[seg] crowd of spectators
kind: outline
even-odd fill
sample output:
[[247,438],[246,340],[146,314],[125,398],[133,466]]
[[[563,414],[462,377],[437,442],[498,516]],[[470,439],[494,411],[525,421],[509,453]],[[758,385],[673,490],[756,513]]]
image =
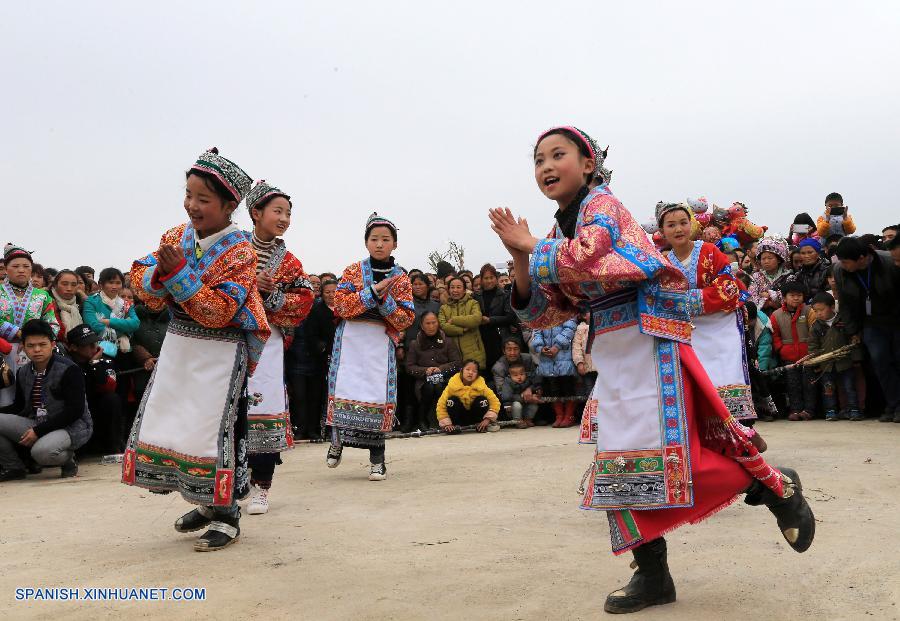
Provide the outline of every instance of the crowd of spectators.
[[[856,227],[839,194],[831,193],[818,220],[805,213],[797,215],[783,238],[769,237],[742,248],[728,248],[733,270],[751,294],[745,310],[748,352],[755,401],[761,418],[800,421],[815,418],[861,420],[867,417],[900,424],[900,224],[887,226],[879,234],[854,235]],[[553,328],[532,331],[520,323],[510,304],[511,264],[503,271],[488,263],[475,274],[441,261],[432,272],[409,270],[416,318],[397,345],[398,390],[397,431],[439,429],[451,432],[470,422],[481,431],[499,430],[498,421],[509,420],[521,428],[544,424],[567,428],[577,424],[596,375],[588,348],[590,315],[580,316]],[[103,454],[120,453],[164,341],[169,313],[151,311],[132,295],[128,274],[109,266],[97,276],[90,265],[58,270],[35,263],[31,266],[30,283],[52,294],[58,326],[51,365],[62,359],[82,372],[81,390],[93,423],[93,433],[75,442],[38,443],[44,464],[60,465],[71,476],[70,452],[79,449]],[[335,335],[334,296],[339,279],[331,272],[311,276],[318,298],[307,319],[298,327],[286,358],[285,373],[296,440],[322,438],[329,360]],[[20,469],[15,457],[18,427],[0,427],[0,457],[5,456],[4,472]],[[34,428],[57,431],[77,423],[81,414],[70,404],[54,425]],[[16,401],[0,408],[0,412],[29,415],[19,386]],[[31,326],[19,334],[38,340],[47,332]],[[833,356],[813,365],[803,363],[825,353]],[[42,465],[24,454],[28,470]],[[0,263],[0,281],[6,277],[6,266]]]

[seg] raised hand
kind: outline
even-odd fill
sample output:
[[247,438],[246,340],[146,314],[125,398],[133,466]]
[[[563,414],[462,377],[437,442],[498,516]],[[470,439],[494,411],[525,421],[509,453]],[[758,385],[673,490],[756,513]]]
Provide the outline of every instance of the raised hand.
[[491,222],[491,227],[514,257],[516,252],[525,253],[530,253],[539,240],[532,235],[526,219],[522,218],[516,218],[508,208],[495,208],[489,210],[489,218]]

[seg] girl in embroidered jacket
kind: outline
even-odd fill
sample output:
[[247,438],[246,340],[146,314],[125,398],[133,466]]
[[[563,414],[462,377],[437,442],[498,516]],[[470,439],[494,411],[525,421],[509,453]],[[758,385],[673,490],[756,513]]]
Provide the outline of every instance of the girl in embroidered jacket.
[[179,491],[186,500],[199,506],[177,520],[174,527],[179,533],[208,529],[194,544],[195,551],[219,550],[236,541],[240,533],[237,500],[248,495],[246,377],[252,374],[269,334],[264,305],[256,286],[256,254],[243,232],[231,222],[231,215],[251,186],[251,178],[238,166],[213,149],[202,154],[186,174],[185,210],[190,220],[164,233],[158,250],[134,262],[131,272],[133,290],[153,312],[168,306],[171,316],[160,354],[134,422],[123,462],[123,482],[163,493]]
[[280,463],[280,452],[293,447],[293,436],[285,388],[284,353],[292,341],[294,329],[306,318],[314,300],[313,288],[299,260],[287,250],[281,237],[290,226],[292,205],[289,195],[261,180],[247,195],[246,203],[254,224],[254,230],[245,234],[257,254],[257,287],[261,294],[271,332],[262,353],[255,373],[248,383],[250,402],[248,412],[249,429],[248,442],[251,488],[251,498],[247,508],[248,515],[263,514],[268,511],[270,490],[276,465]]
[[[31,253],[20,247],[8,243],[4,249],[4,259],[6,270],[6,276],[0,287],[0,341],[9,342],[10,348],[5,358],[14,378],[17,368],[28,361],[20,340],[22,326],[31,319],[41,319],[49,323],[56,334],[59,330],[55,304],[50,293],[44,289],[34,287],[31,279],[33,263]],[[15,381],[10,387],[0,389],[0,406],[5,406],[13,403],[15,396]]]
[[558,325],[582,311],[592,312],[593,360],[599,374],[582,423],[582,437],[598,444],[589,473],[582,508],[607,510],[614,553],[632,550],[638,568],[629,585],[609,595],[604,608],[609,612],[633,612],[647,606],[675,601],[675,588],[668,570],[664,533],[680,525],[704,519],[746,492],[748,504],[765,504],[774,514],[785,538],[794,549],[802,552],[812,543],[814,520],[793,470],[776,471],[767,464],[750,441],[746,429],[729,414],[690,346],[690,320],[686,278],[655,249],[648,237],[607,186],[611,175],[602,164],[606,156],[584,132],[572,127],[560,127],[541,134],[534,150],[535,178],[543,194],[557,203],[556,224],[547,239],[534,238],[525,219],[514,217],[508,208],[490,210],[492,227],[513,257],[515,272],[513,305],[523,322],[535,329]]
[[[660,202],[655,209],[659,228],[671,249],[665,255],[672,265],[681,270],[688,282],[689,309],[694,325],[691,342],[694,351],[732,415],[747,425],[752,425],[756,418],[751,394],[744,335],[743,303],[750,297],[743,285],[733,274],[729,260],[715,245],[700,240],[690,241],[691,218],[689,208],[686,204]],[[765,448],[762,440],[754,432],[751,437],[761,451]]]
[[756,304],[759,310],[768,316],[782,306],[781,287],[792,277],[793,271],[788,263],[789,251],[787,242],[783,239],[775,237],[765,237],[757,245],[755,253],[758,268],[751,276],[751,282],[749,286],[750,299]]
[[397,374],[395,350],[401,332],[411,325],[415,316],[411,285],[406,273],[395,263],[391,253],[397,246],[397,227],[389,220],[373,212],[366,224],[365,238],[370,257],[345,269],[335,292],[335,314],[343,320],[336,331],[328,379],[328,400],[326,423],[330,427],[331,441],[326,460],[328,467],[335,468],[340,464],[343,446],[370,449],[370,481],[380,481],[386,478],[384,434],[392,429],[396,404]]

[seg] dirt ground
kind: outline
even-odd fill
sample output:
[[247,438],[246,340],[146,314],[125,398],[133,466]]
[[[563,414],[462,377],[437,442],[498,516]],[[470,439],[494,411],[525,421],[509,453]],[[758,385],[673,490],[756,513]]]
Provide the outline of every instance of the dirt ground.
[[[204,554],[192,552],[193,535],[175,534],[171,524],[190,507],[176,495],[158,496],[118,484],[118,466],[84,463],[76,480],[59,480],[57,470],[0,486],[0,610],[9,619],[97,619],[127,614],[130,618],[209,619],[495,619],[499,620],[594,619],[601,617],[605,595],[628,580],[630,556],[611,556],[605,513],[579,511],[576,489],[590,457],[590,448],[576,444],[576,429],[533,428],[496,433],[390,440],[387,447],[389,479],[379,484],[366,481],[366,453],[348,449],[341,467],[333,472],[324,466],[325,445],[303,445],[288,454],[276,474],[269,515],[244,517],[240,542],[222,552]],[[639,613],[639,618],[695,621],[713,619],[900,619],[900,424],[811,422],[760,424],[772,463],[790,464],[800,472],[818,522],[816,541],[809,552],[798,556],[784,542],[767,510],[737,503],[702,524],[679,529],[669,536],[670,564],[678,590],[678,602]],[[15,601],[16,587],[205,587],[207,600],[103,602]]]

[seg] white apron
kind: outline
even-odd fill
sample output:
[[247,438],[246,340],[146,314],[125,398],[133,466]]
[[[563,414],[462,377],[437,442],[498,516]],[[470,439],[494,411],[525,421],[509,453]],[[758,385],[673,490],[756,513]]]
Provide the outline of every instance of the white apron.
[[294,447],[284,376],[284,344],[282,331],[277,326],[271,326],[271,334],[265,345],[254,374],[248,381],[249,404],[248,409],[248,450],[250,454],[280,452]]
[[396,365],[393,343],[385,331],[385,326],[382,322],[363,320],[345,320],[338,326],[329,374],[329,394],[326,423],[333,427],[370,432],[387,432],[391,430],[396,402]]
[[123,462],[123,482],[156,491],[179,491],[189,503],[230,506],[236,495],[240,498],[246,477],[246,452],[242,426],[237,424],[240,413],[247,366],[247,348],[243,332],[235,329],[209,329],[194,323],[173,318],[169,323],[158,361],[135,419]]

